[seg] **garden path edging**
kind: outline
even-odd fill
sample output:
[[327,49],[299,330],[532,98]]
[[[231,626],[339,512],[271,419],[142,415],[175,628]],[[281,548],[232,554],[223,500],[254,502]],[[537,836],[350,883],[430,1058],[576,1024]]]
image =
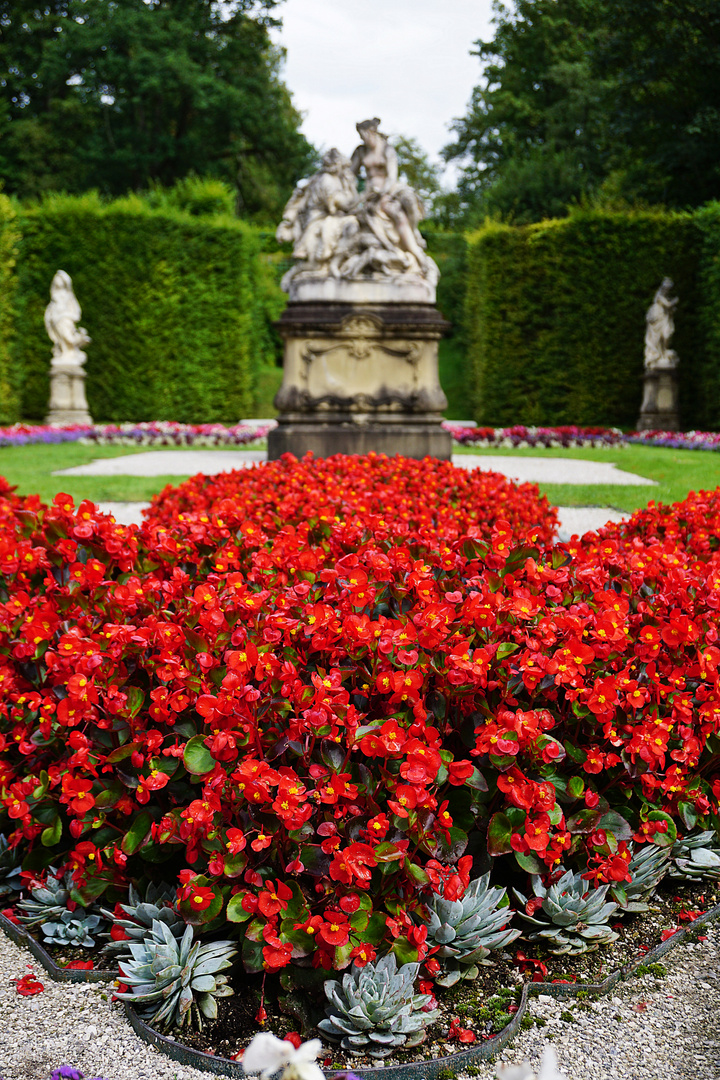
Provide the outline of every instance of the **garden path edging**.
[[118,972],[94,970],[82,970],[60,967],[40,944],[26,931],[21,927],[15,924],[4,915],[0,914],[0,927],[13,942],[19,946],[28,949],[43,967],[53,980],[60,982],[83,983],[112,983],[118,978]]
[[[610,974],[599,984],[577,983],[525,983],[517,1011],[508,1025],[497,1035],[466,1050],[440,1058],[427,1059],[405,1064],[351,1070],[362,1080],[436,1080],[449,1069],[457,1075],[470,1065],[493,1057],[506,1047],[518,1032],[527,1010],[530,998],[546,995],[557,999],[576,997],[581,993],[597,997],[606,996],[619,982],[628,980],[640,966],[656,962],[677,946],[696,935],[697,931],[720,917],[720,903],[645,954],[641,955]],[[202,1071],[241,1080],[245,1075],[242,1063],[196,1050],[155,1031],[136,1014],[128,1002],[124,1002],[125,1014],[135,1033],[144,1041],[175,1061]],[[327,1080],[344,1075],[335,1070],[326,1071]]]

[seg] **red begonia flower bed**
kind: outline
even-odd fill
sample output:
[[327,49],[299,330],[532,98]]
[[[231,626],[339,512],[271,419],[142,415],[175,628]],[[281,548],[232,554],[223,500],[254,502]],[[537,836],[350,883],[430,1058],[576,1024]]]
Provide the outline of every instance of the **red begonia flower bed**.
[[292,459],[212,478],[197,477],[158,496],[142,529],[124,527],[61,494],[49,508],[4,489],[0,501],[0,801],[30,871],[52,864],[74,868],[80,901],[115,897],[142,875],[179,881],[180,909],[189,922],[209,928],[234,922],[247,971],[277,971],[296,961],[338,969],[394,949],[401,961],[425,957],[427,950],[419,912],[432,890],[457,898],[490,856],[510,873],[547,872],[561,863],[601,882],[626,878],[628,841],[666,845],[697,824],[718,824],[720,558],[716,554],[720,507],[716,493],[691,496],[682,505],[640,512],[628,523],[553,549],[554,513],[534,487],[443,463],[372,457],[298,462]]

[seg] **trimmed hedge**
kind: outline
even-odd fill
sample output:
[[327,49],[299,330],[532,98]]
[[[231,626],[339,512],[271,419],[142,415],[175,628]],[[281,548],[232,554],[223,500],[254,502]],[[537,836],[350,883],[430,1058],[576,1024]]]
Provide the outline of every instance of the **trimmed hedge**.
[[14,271],[16,261],[19,233],[15,212],[9,197],[0,194],[0,423],[5,424],[13,423],[19,419],[19,403],[12,371],[13,360],[11,354],[11,346],[13,327],[13,305],[16,282]]
[[473,419],[468,400],[468,369],[464,311],[467,265],[467,240],[463,234],[435,232],[428,228],[424,232],[428,252],[438,265],[441,272],[437,290],[437,306],[452,327],[447,337],[439,342],[439,371],[441,385],[448,399],[448,407],[444,413],[448,419]]
[[664,275],[672,277],[679,300],[673,344],[681,360],[681,417],[683,428],[712,427],[718,420],[718,391],[703,357],[698,316],[698,282],[702,232],[692,215],[659,211],[614,212],[580,211],[565,219],[518,228],[491,221],[469,238],[466,314],[471,390],[476,420],[482,424],[567,424],[635,427],[640,410],[646,311]]
[[70,273],[92,343],[88,348],[87,389],[90,411],[97,420],[125,421],[174,420],[186,422],[234,421],[253,413],[255,376],[271,349],[265,324],[273,290],[262,268],[257,230],[232,218],[194,216],[166,208],[155,210],[135,196],[104,205],[94,193],[77,197],[52,196],[36,207],[22,212],[14,354],[24,418],[44,418],[48,404],[50,345],[42,323],[52,277],[59,267]]
[[701,303],[699,315],[700,326],[703,336],[703,349],[700,392],[704,395],[708,429],[720,431],[720,202],[712,202],[696,212],[695,219],[702,235],[702,250],[700,280]]

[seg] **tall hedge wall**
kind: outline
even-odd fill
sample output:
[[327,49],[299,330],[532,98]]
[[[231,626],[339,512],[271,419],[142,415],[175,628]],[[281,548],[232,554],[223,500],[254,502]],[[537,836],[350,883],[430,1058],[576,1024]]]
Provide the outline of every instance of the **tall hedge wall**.
[[14,367],[24,418],[41,419],[47,412],[50,346],[42,321],[51,279],[58,267],[70,273],[83,313],[82,322],[93,340],[87,351],[87,394],[91,413],[96,420],[134,420],[171,419],[186,422],[233,421],[253,413],[254,376],[270,347],[265,326],[269,287],[263,273],[256,230],[231,218],[192,217],[170,209],[154,210],[132,196],[106,205],[93,194],[76,197],[56,196],[22,213],[14,345]]
[[445,414],[449,419],[473,419],[468,400],[468,380],[467,347],[464,320],[464,305],[467,264],[467,240],[462,233],[443,233],[427,228],[424,232],[428,252],[437,263],[440,271],[440,278],[437,290],[437,307],[451,324],[448,336],[442,339],[439,345],[439,359],[440,381],[448,399],[448,407]]
[[14,327],[13,306],[16,285],[15,270],[19,233],[15,212],[8,197],[0,194],[0,424],[12,423],[19,419],[19,401],[16,389],[17,381],[12,371],[13,359],[11,353],[12,336]]
[[701,300],[699,317],[703,340],[702,374],[700,391],[707,399],[708,429],[720,431],[720,201],[707,204],[696,213],[695,218],[702,235],[702,248],[700,278],[700,288]]
[[633,426],[637,423],[641,399],[646,311],[664,275],[673,278],[679,299],[673,344],[681,359],[681,421],[683,428],[709,427],[718,422],[718,388],[709,375],[698,317],[699,264],[702,239],[701,228],[691,215],[651,211],[614,213],[582,210],[565,219],[520,228],[490,222],[469,238],[466,316],[472,401],[477,421],[483,424],[567,424]]

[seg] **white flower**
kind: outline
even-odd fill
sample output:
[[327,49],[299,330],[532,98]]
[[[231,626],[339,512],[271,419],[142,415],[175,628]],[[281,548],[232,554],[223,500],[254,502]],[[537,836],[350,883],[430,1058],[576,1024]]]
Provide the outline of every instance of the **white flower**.
[[253,1039],[244,1052],[242,1063],[244,1071],[249,1074],[258,1074],[265,1080],[282,1069],[281,1080],[324,1080],[324,1074],[317,1064],[316,1059],[323,1045],[319,1039],[313,1039],[303,1043],[296,1049],[290,1041],[280,1039],[269,1032],[260,1032]]
[[536,1077],[531,1065],[527,1061],[518,1066],[498,1066],[497,1073],[499,1080],[569,1080],[566,1076],[558,1070],[558,1063],[555,1049],[551,1046],[546,1046],[542,1058],[540,1070]]

